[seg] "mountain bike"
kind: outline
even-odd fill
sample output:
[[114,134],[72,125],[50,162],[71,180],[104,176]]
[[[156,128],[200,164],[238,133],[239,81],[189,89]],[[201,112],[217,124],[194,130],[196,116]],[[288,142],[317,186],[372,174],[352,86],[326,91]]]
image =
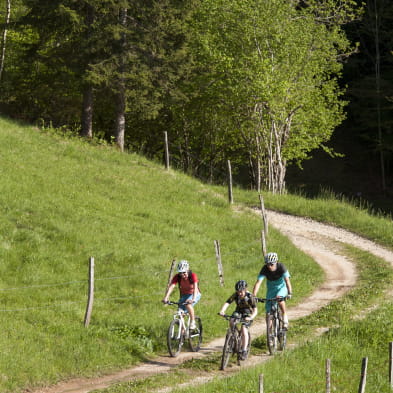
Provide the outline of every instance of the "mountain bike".
[[[178,308],[174,315],[167,332],[167,344],[169,352],[172,357],[176,357],[181,351],[183,344],[187,339],[190,349],[194,352],[199,351],[202,340],[202,333],[203,331],[201,317],[195,316],[196,329],[190,329],[190,318],[188,312]],[[183,305],[186,303],[172,302],[168,302],[167,305]]]
[[223,370],[226,368],[232,355],[237,355],[237,365],[241,365],[241,360],[246,360],[248,356],[250,351],[251,339],[251,335],[249,329],[247,329],[248,339],[248,345],[246,351],[246,357],[242,359],[242,326],[244,325],[248,327],[250,326],[250,321],[247,321],[242,318],[236,318],[232,315],[226,315],[226,314],[222,316],[227,320],[234,319],[234,323],[229,325],[227,332],[224,345],[223,350],[220,369]]
[[279,297],[270,299],[264,298],[255,298],[259,302],[270,302],[271,306],[269,313],[267,313],[266,324],[266,329],[267,343],[270,355],[274,355],[277,351],[277,349],[283,351],[286,345],[286,333],[287,329],[284,326],[284,322],[282,318],[281,310],[279,306],[279,302],[286,300],[286,297]]

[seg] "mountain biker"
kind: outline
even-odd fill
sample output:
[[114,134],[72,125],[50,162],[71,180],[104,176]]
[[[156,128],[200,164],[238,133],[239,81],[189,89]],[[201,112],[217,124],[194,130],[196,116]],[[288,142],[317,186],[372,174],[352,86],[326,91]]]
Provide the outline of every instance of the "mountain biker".
[[257,314],[257,308],[255,298],[247,289],[247,282],[244,280],[240,280],[235,284],[235,288],[236,292],[232,294],[224,304],[221,309],[219,313],[222,316],[224,316],[226,310],[232,302],[236,302],[236,308],[231,317],[230,322],[232,327],[236,319],[241,318],[249,322],[248,324],[243,324],[241,329],[242,341],[242,348],[241,359],[244,361],[247,355],[248,341],[248,337],[247,330],[251,325],[253,320]]
[[[290,275],[287,269],[283,263],[278,262],[278,255],[274,252],[270,252],[264,257],[265,263],[259,274],[253,289],[253,295],[257,296],[258,291],[262,282],[266,277],[267,281],[267,291],[266,298],[287,297],[285,298],[290,299],[292,295],[292,288],[290,280]],[[286,312],[286,308],[285,301],[280,301],[279,304],[282,313],[284,328],[288,329],[288,318]],[[265,305],[266,313],[270,312],[271,302],[267,301]]]
[[178,306],[183,310],[188,312],[190,316],[190,329],[196,329],[195,319],[194,306],[200,300],[201,296],[198,284],[199,281],[197,275],[190,270],[188,261],[182,259],[178,264],[177,269],[177,273],[172,279],[171,283],[168,288],[164,298],[162,301],[164,304],[168,303],[170,296],[176,285],[180,286],[179,287],[180,296],[179,303],[186,303]]

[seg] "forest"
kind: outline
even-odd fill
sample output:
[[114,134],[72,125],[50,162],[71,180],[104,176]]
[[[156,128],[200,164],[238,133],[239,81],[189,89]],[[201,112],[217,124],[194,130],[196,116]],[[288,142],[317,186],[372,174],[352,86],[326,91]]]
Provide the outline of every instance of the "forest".
[[227,159],[231,161],[246,187],[281,193],[287,189],[287,168],[306,168],[312,164],[314,155],[340,159],[343,145],[359,147],[360,163],[368,156],[372,165],[368,167],[375,179],[375,191],[387,195],[391,186],[390,173],[392,146],[392,31],[393,5],[387,0],[360,1],[346,0],[28,0],[5,0],[1,6],[0,114],[42,127],[53,127],[91,140],[112,143],[121,151],[134,151],[153,159],[163,160],[163,131],[168,133],[173,164],[186,172],[210,182],[223,181]]

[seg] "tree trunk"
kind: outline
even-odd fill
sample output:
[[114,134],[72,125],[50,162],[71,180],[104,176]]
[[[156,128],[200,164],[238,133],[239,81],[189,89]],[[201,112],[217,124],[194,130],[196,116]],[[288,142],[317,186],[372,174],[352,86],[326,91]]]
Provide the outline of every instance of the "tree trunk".
[[4,28],[2,40],[2,49],[0,63],[0,81],[1,81],[4,68],[5,60],[6,48],[6,44],[8,29],[11,13],[11,0],[6,0],[6,15]]
[[83,103],[81,123],[82,128],[81,129],[80,135],[87,138],[93,138],[93,129],[92,125],[93,119],[93,89],[91,85],[86,85],[83,96]]
[[[123,33],[121,38],[122,42],[121,43],[122,51],[120,54],[120,63],[119,70],[120,76],[118,84],[116,115],[116,120],[115,139],[116,143],[120,150],[120,151],[124,151],[125,129],[126,98],[126,91],[124,78],[125,66],[125,60],[124,58],[125,54],[126,40],[125,33]],[[119,15],[119,21],[122,27],[126,28],[127,18],[127,8],[121,8]]]
[[381,117],[381,92],[380,59],[380,43],[379,39],[380,21],[379,11],[377,5],[377,0],[374,0],[375,26],[375,49],[376,53],[375,64],[376,93],[377,97],[377,118],[378,140],[378,147],[380,158],[381,180],[381,184],[382,190],[385,194],[386,190],[385,167],[384,159],[383,142],[382,134]]
[[[84,86],[83,97],[83,104],[81,118],[81,130],[80,134],[82,137],[91,138],[93,137],[93,86],[89,83]],[[91,31],[94,20],[94,8],[90,5],[86,3],[86,18],[85,18],[87,27],[86,34],[86,38],[89,42],[92,33]],[[85,72],[87,72],[88,65],[90,58],[85,67]]]
[[116,122],[115,135],[115,140],[118,147],[120,151],[124,151],[125,124],[125,92],[124,83],[119,85],[119,90],[117,94]]

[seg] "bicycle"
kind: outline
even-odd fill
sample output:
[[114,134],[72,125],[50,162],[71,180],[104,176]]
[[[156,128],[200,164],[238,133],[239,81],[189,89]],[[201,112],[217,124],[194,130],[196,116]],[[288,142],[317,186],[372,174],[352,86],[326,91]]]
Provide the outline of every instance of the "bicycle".
[[271,307],[266,320],[266,329],[267,343],[270,355],[274,355],[277,351],[277,349],[283,351],[286,345],[286,333],[287,329],[284,326],[284,322],[282,318],[281,310],[278,303],[287,299],[286,297],[270,298],[255,298],[259,302],[271,302]]
[[[190,318],[188,312],[178,308],[174,315],[167,332],[167,344],[169,352],[172,357],[176,357],[180,352],[185,341],[188,340],[190,349],[194,352],[198,352],[201,346],[202,338],[202,333],[203,331],[201,318],[197,316],[195,317],[196,329],[190,329]],[[172,302],[168,302],[167,305],[183,305],[186,303]]]
[[224,345],[223,350],[220,369],[223,370],[226,368],[232,355],[237,355],[237,365],[241,365],[241,360],[246,360],[248,356],[250,351],[251,341],[251,335],[249,329],[247,329],[248,337],[248,345],[246,350],[246,354],[245,358],[242,358],[242,326],[245,325],[248,327],[250,326],[250,321],[247,321],[242,318],[235,318],[231,315],[226,315],[221,315],[228,321],[232,318],[234,319],[234,323],[229,325],[227,332]]

